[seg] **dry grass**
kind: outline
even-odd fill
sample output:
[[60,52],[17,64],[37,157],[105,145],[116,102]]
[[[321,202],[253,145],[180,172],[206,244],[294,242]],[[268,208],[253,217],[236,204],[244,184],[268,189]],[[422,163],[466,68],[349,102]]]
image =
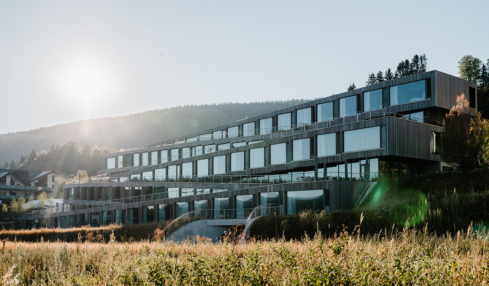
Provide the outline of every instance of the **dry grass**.
[[219,285],[223,284],[238,285],[372,285],[412,284],[427,285],[466,284],[485,285],[489,278],[488,242],[479,234],[471,231],[454,235],[430,236],[426,231],[406,230],[399,233],[361,237],[357,234],[351,235],[345,232],[333,239],[325,239],[319,236],[312,239],[306,238],[301,241],[253,241],[244,246],[238,246],[234,243],[225,241],[217,244],[206,243],[203,239],[177,244],[172,242],[158,243],[139,242],[135,243],[116,243],[113,238],[109,243],[24,243],[7,242],[5,253],[0,254],[0,277],[4,277],[3,285],[8,282],[37,285],[92,285],[96,284],[119,285],[123,284],[154,285]]

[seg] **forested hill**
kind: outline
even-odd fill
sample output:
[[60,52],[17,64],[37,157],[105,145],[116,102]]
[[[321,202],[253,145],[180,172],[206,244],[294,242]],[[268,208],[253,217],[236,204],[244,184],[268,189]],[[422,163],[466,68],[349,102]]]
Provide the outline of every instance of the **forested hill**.
[[303,103],[309,100],[295,100],[246,103],[227,103],[195,106],[191,105],[151,111],[112,118],[91,119],[72,123],[64,124],[28,131],[0,135],[0,164],[13,160],[18,161],[21,156],[30,154],[34,148],[37,152],[43,150],[49,150],[52,146],[61,145],[70,140],[74,141],[80,146],[87,144],[91,146],[105,146],[116,149],[142,147],[177,137],[207,129],[248,117],[254,116]]

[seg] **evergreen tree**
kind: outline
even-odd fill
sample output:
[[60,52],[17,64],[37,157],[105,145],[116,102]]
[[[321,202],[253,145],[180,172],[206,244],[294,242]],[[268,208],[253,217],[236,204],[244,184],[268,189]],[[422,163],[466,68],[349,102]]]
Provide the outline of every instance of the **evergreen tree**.
[[24,164],[26,160],[24,156],[25,155],[22,155],[19,162],[19,165],[23,165]]
[[354,83],[350,85],[349,86],[347,90],[348,91],[355,90],[356,88],[355,84]]
[[385,73],[385,80],[390,80],[394,79],[394,75],[393,75],[391,70],[389,67]]
[[32,161],[31,162],[35,160],[37,158],[37,154],[35,150],[33,149],[30,154],[28,158],[28,161]]
[[421,72],[420,59],[420,58],[416,53],[413,57],[411,64],[411,69],[413,74],[417,74]]
[[372,85],[376,83],[376,77],[374,73],[371,73],[368,77],[368,79],[366,83],[367,87],[368,86]]
[[381,72],[380,70],[377,74],[376,78],[376,82],[379,83],[384,81],[384,78],[382,70]]
[[479,87],[483,88],[482,89],[486,87],[489,87],[489,75],[487,70],[487,66],[484,64],[482,64],[482,66],[479,81]]
[[13,160],[10,162],[9,169],[16,169],[16,164],[14,160]]
[[420,55],[420,68],[421,72],[426,72],[427,70],[427,60],[428,60],[425,54],[424,53],[421,57]]
[[7,162],[6,161],[3,167],[5,169],[9,168],[9,163]]
[[408,59],[407,58],[404,62],[404,71],[403,76],[405,76],[413,74],[411,67],[411,65]]

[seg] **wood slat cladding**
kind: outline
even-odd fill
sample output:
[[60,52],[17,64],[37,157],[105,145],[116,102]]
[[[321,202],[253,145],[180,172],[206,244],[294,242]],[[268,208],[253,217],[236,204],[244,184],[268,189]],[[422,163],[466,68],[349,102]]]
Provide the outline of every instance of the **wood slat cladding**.
[[[460,79],[441,72],[435,71],[435,78],[434,82],[435,86],[435,106],[450,110],[456,103],[456,97],[462,94],[466,96],[467,100],[469,100],[469,87],[474,87],[477,91],[477,84],[475,83]],[[477,111],[477,96],[475,96],[476,102],[475,106]]]

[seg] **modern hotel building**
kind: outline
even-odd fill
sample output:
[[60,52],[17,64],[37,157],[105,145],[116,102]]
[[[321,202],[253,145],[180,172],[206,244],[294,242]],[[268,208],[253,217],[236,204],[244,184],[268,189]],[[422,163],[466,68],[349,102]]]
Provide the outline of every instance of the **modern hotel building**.
[[36,212],[24,217],[24,226],[54,226],[69,227],[88,224],[92,225],[114,223],[132,224],[171,220],[193,210],[211,209],[215,218],[246,218],[255,207],[272,203],[282,205],[285,215],[295,215],[306,209],[332,211],[355,208],[380,175],[399,176],[406,174],[442,171],[444,164],[437,153],[436,141],[443,128],[445,114],[456,104],[456,97],[464,93],[469,100],[470,107],[477,110],[476,84],[436,71],[424,73],[400,78],[319,99],[300,105],[227,124],[143,148],[118,152],[106,156],[106,177],[72,182],[64,186],[64,205],[53,210]]

